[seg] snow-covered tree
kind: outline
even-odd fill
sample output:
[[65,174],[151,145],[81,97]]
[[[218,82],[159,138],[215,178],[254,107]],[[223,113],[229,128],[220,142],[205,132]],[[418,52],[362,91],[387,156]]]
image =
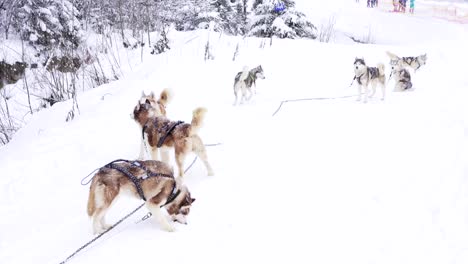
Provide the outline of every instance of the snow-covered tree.
[[232,5],[231,0],[215,0],[211,3],[215,9],[216,14],[214,22],[226,33],[233,35],[243,34],[244,22],[243,24],[241,14],[239,11],[238,5],[241,5],[240,1],[237,5]]
[[[219,21],[219,16],[212,4],[212,1],[204,0],[181,0],[177,1],[169,0],[159,0],[157,3],[156,15],[161,22],[165,24],[174,24],[176,30],[183,31],[193,30],[199,28],[203,28],[207,29],[211,21]],[[214,30],[221,30],[218,27]]]
[[[291,0],[255,0],[253,4],[253,14],[250,19],[249,24],[249,35],[260,37],[269,37],[276,36],[280,38],[289,38],[293,39],[298,38],[309,38],[316,39],[316,27],[307,19],[305,15],[295,9],[295,2]],[[282,2],[284,9],[282,10],[277,8]]]
[[11,21],[16,11],[15,8],[15,2],[13,1],[4,1],[0,0],[0,32],[5,34],[5,38],[8,39],[10,29]]
[[236,23],[238,24],[239,28],[239,32],[241,35],[245,35],[247,28],[247,23],[248,13],[247,8],[248,4],[248,0],[238,0],[237,4],[236,5]]
[[14,17],[14,26],[21,35],[22,39],[27,41],[39,50],[49,50],[56,47],[76,49],[81,41],[82,34],[80,21],[78,20],[79,12],[69,0],[19,0],[17,6],[18,13]]

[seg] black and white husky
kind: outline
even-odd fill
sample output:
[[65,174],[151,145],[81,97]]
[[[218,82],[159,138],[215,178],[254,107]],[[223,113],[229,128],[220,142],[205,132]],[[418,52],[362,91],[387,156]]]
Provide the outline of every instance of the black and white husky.
[[386,52],[390,59],[390,64],[396,65],[397,64],[401,67],[411,67],[416,73],[416,70],[420,69],[422,66],[426,64],[427,58],[427,54],[423,54],[415,57],[412,56],[408,57],[400,57],[388,51]]
[[[244,67],[242,72],[238,72],[235,77],[234,86],[234,92],[235,98],[234,105],[237,105],[238,93],[241,90],[242,96],[240,101],[241,105],[245,100],[247,101],[251,99],[252,95],[252,85],[256,86],[256,82],[257,78],[265,79],[264,73],[261,65],[260,65],[250,70],[249,70],[247,66]],[[249,92],[249,96],[247,98],[247,91]]]
[[364,88],[364,98],[363,102],[366,103],[368,99],[368,89],[369,83],[372,88],[372,92],[369,97],[373,97],[375,94],[377,85],[381,85],[382,95],[381,101],[385,99],[386,78],[385,77],[385,68],[384,64],[380,63],[375,67],[368,67],[365,63],[364,59],[360,58],[355,58],[354,65],[354,69],[355,75],[354,79],[358,81],[358,101],[362,100],[361,99],[362,93],[362,88]]
[[394,91],[399,91],[412,90],[413,85],[412,85],[410,72],[408,70],[401,66],[401,64],[397,61],[392,60],[390,63],[391,67],[391,73],[389,79],[393,77],[395,81],[395,84]]

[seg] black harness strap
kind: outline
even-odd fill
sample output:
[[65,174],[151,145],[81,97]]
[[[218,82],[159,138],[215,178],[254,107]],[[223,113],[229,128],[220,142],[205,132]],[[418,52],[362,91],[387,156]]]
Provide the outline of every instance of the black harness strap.
[[361,74],[359,77],[355,76],[353,80],[353,81],[357,79],[359,85],[362,85],[361,77],[362,79],[362,77],[365,73]]
[[[143,200],[146,201],[142,188],[141,189],[140,179],[136,177],[132,174],[124,167],[118,165],[113,162],[108,164],[104,167],[117,170],[125,175],[132,181],[136,188],[138,193]],[[130,161],[126,161],[124,162],[128,162]]]
[[173,123],[172,123],[166,130],[164,135],[160,138],[157,144],[157,148],[160,148],[163,144],[167,137],[175,128],[177,126],[185,122],[181,121],[178,121]]
[[404,57],[402,58],[405,62],[406,63],[411,66],[412,63],[415,62],[418,64],[416,69],[414,70],[417,70],[422,66],[419,61],[417,57]]
[[142,131],[142,139],[144,139],[144,134],[147,128],[147,126],[149,119],[148,122],[147,120],[143,126]]
[[[146,168],[143,164],[137,161],[132,161],[121,159],[112,161],[112,162],[104,166],[106,168],[113,169],[117,170],[127,176],[132,182],[136,188],[138,193],[143,200],[146,201],[143,190],[141,186],[142,181],[151,177],[158,177],[175,178],[171,175],[160,173],[155,173]],[[144,170],[146,174],[139,178],[130,173],[126,168],[117,164],[115,164],[120,162],[130,163],[130,166],[138,168]],[[175,181],[173,187],[172,192],[168,199],[169,202],[167,202],[162,206],[166,205],[174,200],[176,196],[180,193],[180,189],[177,193],[176,190],[176,186]]]
[[416,60],[416,61],[418,64],[417,69],[416,67],[415,72],[417,70],[421,67],[421,63],[420,65],[419,60]]
[[413,57],[404,57],[402,58],[405,62],[406,63],[410,65],[414,60],[415,62],[415,58]]
[[368,67],[368,71],[369,79],[375,79],[379,74],[379,69],[375,67]]
[[161,208],[175,200],[175,198],[179,195],[181,191],[176,188],[176,183],[175,181],[170,195],[167,199],[166,203],[160,206]]

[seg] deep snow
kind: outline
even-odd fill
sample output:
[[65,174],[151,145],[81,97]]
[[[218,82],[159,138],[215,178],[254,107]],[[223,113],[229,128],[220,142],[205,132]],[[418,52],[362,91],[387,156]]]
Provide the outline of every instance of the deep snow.
[[[231,263],[248,262],[410,264],[468,263],[468,158],[467,93],[468,79],[463,62],[467,60],[468,26],[421,14],[409,15],[388,13],[384,7],[371,10],[354,1],[296,1],[316,24],[333,13],[337,19],[337,42],[328,44],[305,40],[273,40],[273,45],[260,48],[261,40],[253,38],[240,39],[207,32],[171,33],[176,47],[159,56],[150,56],[123,79],[79,94],[80,115],[72,122],[63,122],[72,102],[64,102],[34,114],[28,124],[18,132],[10,143],[0,149],[0,213],[0,263],[58,263],[91,238],[91,224],[85,211],[89,186],[81,186],[79,181],[93,170],[117,158],[135,159],[138,155],[140,131],[130,115],[142,90],[159,93],[165,87],[173,88],[174,97],[167,110],[171,119],[190,121],[193,108],[200,106],[208,107],[205,125],[200,132],[205,144],[222,142],[222,146],[208,147],[208,155],[216,176],[208,177],[201,162],[197,162],[186,175],[186,182],[197,201],[193,205],[187,226],[177,225],[175,233],[165,233],[152,219],[135,224],[147,211],[141,210],[72,259],[69,263],[155,262],[160,263]],[[348,88],[353,77],[352,64],[356,56],[365,58],[370,66],[383,61],[388,66],[387,50],[406,56],[428,53],[428,63],[413,76],[415,92],[393,93],[393,80],[387,86],[387,100],[381,102],[377,97],[364,104],[348,99],[285,103],[278,114],[271,117],[281,101],[287,99],[351,95],[356,93],[356,87]],[[245,65],[254,66],[263,65],[267,79],[257,81],[257,93],[249,104],[233,107],[232,83],[234,75]],[[107,222],[114,223],[142,202],[122,198],[110,212]],[[345,36],[366,34],[370,25],[376,44],[364,45],[351,43]],[[216,60],[203,62],[203,48],[209,35]],[[233,63],[232,58],[237,43],[241,46],[239,57]],[[192,154],[186,161],[187,167],[194,158]]]

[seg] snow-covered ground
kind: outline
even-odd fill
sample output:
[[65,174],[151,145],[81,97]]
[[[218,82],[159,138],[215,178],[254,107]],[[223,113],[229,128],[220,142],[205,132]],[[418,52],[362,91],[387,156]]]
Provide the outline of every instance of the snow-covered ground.
[[[170,119],[190,121],[193,108],[200,106],[208,107],[205,125],[200,132],[205,143],[223,143],[207,150],[216,176],[208,177],[202,163],[197,161],[186,175],[186,183],[196,199],[186,226],[176,225],[176,233],[165,233],[153,219],[138,222],[147,211],[142,209],[73,258],[68,263],[111,263],[144,262],[167,263],[278,263],[461,264],[468,263],[468,107],[466,103],[468,82],[464,62],[468,60],[468,25],[448,21],[422,14],[414,16],[390,13],[383,9],[368,9],[350,0],[318,1],[302,0],[297,4],[318,25],[332,14],[336,17],[336,37],[334,43],[300,40],[274,40],[260,49],[262,39],[236,38],[207,32],[171,33],[175,46],[166,54],[145,57],[143,64],[136,66],[122,79],[80,94],[78,98],[80,113],[72,123],[63,121],[73,102],[63,102],[34,114],[8,145],[0,148],[0,263],[58,263],[93,237],[86,209],[89,186],[80,186],[80,180],[95,169],[117,158],[135,159],[139,152],[140,130],[130,115],[142,91],[159,93],[163,88],[172,87],[174,98],[167,108]],[[388,98],[382,102],[376,97],[366,104],[356,102],[355,98],[287,103],[272,117],[280,102],[289,99],[353,95],[358,89],[348,87],[353,77],[352,64],[356,56],[365,58],[370,66],[383,61],[388,66],[387,49],[404,57],[428,53],[428,63],[412,76],[415,92],[393,93],[393,80],[387,87]],[[232,78],[245,65],[252,66],[263,65],[266,79],[257,81],[257,93],[249,104],[233,107]],[[114,223],[142,202],[122,198],[109,213],[108,222]],[[370,26],[374,44],[364,45],[352,43],[346,36],[363,36]],[[203,53],[209,36],[215,60],[204,62]],[[238,43],[241,51],[235,62],[231,60]],[[186,167],[194,159],[192,154],[186,161]]]

